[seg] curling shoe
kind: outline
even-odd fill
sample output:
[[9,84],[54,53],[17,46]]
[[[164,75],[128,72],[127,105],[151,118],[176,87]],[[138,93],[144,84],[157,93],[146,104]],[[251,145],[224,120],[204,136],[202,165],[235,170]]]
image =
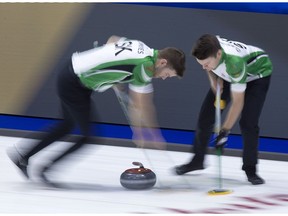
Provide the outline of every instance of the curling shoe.
[[28,171],[27,170],[28,164],[28,160],[23,157],[17,150],[18,149],[8,149],[7,152],[7,154],[11,161],[18,167],[21,172],[25,177],[25,178],[29,179]]
[[46,186],[50,188],[64,188],[62,184],[53,182],[48,179],[47,176],[47,175],[51,170],[50,171],[51,165],[47,165],[43,167],[42,167],[39,172],[39,176],[41,183],[42,183]]
[[202,165],[196,165],[191,163],[187,163],[189,164],[186,164],[175,167],[175,173],[178,175],[182,175],[189,172],[197,170],[203,170],[204,168],[205,167],[201,164]]
[[249,182],[253,185],[258,185],[263,184],[265,183],[264,179],[263,179],[256,174],[251,174],[253,175],[249,174],[251,175],[246,174]]
[[50,166],[45,166],[41,168],[39,172],[39,176],[40,180],[44,183],[49,183],[49,181],[46,176],[47,171],[49,170]]
[[252,185],[258,185],[263,184],[265,183],[264,179],[263,179],[256,174],[256,166],[248,166],[244,167],[243,165],[242,170],[246,171],[245,172],[248,180]]
[[47,166],[42,167],[39,172],[39,177],[41,182],[47,186],[54,187],[54,184],[48,180],[47,176],[46,176],[49,171],[50,167],[50,165],[45,165]]

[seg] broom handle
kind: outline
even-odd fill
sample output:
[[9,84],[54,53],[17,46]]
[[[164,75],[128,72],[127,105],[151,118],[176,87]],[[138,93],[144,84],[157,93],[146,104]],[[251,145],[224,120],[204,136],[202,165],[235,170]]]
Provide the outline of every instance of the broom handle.
[[[220,78],[217,79],[216,87],[216,91],[215,116],[215,132],[216,136],[218,136],[221,128],[221,111],[220,107],[221,93],[220,82]],[[222,187],[222,170],[221,165],[222,167],[221,156],[221,149],[218,149],[217,151],[218,159],[218,163],[219,185],[220,190]]]

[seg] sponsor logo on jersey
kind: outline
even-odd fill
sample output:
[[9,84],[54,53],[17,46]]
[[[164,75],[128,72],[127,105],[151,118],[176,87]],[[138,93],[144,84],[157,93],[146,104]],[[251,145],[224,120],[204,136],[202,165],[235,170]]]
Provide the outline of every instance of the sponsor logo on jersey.
[[242,71],[236,74],[237,77],[231,77],[233,76],[230,77],[232,81],[237,83],[238,82],[239,82],[244,78],[246,71],[245,63],[243,63],[243,67]]
[[144,44],[140,42],[139,43],[138,50],[138,54],[144,54]]

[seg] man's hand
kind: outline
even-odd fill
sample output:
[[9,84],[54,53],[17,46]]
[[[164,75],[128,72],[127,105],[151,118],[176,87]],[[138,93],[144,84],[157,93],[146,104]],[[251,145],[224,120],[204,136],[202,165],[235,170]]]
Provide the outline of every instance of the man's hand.
[[216,137],[215,142],[215,146],[216,150],[220,149],[222,151],[223,149],[226,145],[228,140],[228,136],[230,132],[229,130],[225,129],[221,129],[218,136]]

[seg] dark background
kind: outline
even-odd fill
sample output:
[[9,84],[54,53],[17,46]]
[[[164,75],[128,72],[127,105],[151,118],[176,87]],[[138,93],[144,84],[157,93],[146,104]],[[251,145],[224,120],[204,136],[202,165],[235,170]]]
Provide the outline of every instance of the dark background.
[[[85,6],[85,12],[81,13],[82,20],[75,26],[75,22],[68,22],[69,26],[74,29],[72,34],[67,35],[66,44],[56,55],[54,52],[54,64],[36,71],[43,74],[41,81],[37,81],[37,85],[27,98],[19,109],[11,114],[50,118],[61,118],[58,111],[58,101],[55,89],[55,79],[57,72],[65,60],[69,58],[74,51],[83,51],[92,47],[93,41],[98,40],[100,45],[104,43],[110,35],[118,35],[141,40],[152,48],[159,49],[169,46],[174,46],[182,49],[187,54],[187,69],[183,79],[154,80],[155,100],[160,127],[164,128],[182,130],[195,130],[199,109],[209,87],[208,80],[205,73],[194,59],[190,55],[191,48],[198,37],[205,33],[216,34],[232,40],[236,40],[262,48],[271,56],[274,68],[271,85],[260,121],[261,136],[280,138],[288,138],[287,124],[288,120],[287,113],[288,108],[287,83],[288,79],[287,72],[287,62],[288,32],[287,27],[288,19],[287,15],[207,10],[186,8],[176,8],[157,6],[94,3],[88,4],[76,4],[76,8]],[[100,117],[100,122],[116,124],[128,124],[125,118],[112,89],[100,94],[96,93],[93,96],[94,104],[97,108],[97,112]],[[238,124],[233,128],[232,133],[239,134]],[[38,10],[46,10],[44,6],[37,6]],[[76,13],[72,15],[74,19],[80,14]],[[33,76],[30,80],[33,86]]]

